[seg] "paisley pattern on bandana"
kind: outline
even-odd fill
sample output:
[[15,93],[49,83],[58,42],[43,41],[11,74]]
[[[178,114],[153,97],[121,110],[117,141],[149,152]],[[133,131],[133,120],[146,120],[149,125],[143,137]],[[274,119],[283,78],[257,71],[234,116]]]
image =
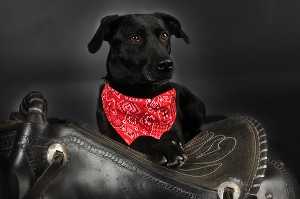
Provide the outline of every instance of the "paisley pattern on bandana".
[[124,95],[115,90],[107,83],[106,84],[101,95],[103,108],[107,118],[110,123],[113,127],[125,141],[129,146],[138,136],[151,136],[159,140],[163,133],[169,130],[172,126],[175,120],[176,116],[176,92],[174,88],[151,99],[149,98],[135,98]]

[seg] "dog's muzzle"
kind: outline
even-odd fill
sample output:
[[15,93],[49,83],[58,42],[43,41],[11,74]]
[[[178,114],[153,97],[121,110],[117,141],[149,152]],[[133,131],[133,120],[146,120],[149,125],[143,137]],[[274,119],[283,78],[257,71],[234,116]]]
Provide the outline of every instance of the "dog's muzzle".
[[154,63],[151,67],[151,65],[144,67],[144,71],[143,72],[144,76],[148,81],[155,82],[161,84],[166,82],[173,78],[174,68],[173,62],[169,59],[165,59],[165,60]]

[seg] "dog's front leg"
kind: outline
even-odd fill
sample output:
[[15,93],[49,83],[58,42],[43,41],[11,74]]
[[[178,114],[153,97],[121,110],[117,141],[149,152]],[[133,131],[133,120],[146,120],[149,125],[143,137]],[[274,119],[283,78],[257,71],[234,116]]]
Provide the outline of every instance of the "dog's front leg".
[[178,167],[182,166],[187,159],[187,157],[184,153],[182,145],[178,138],[174,132],[169,131],[165,133],[164,133],[160,139],[156,139],[152,137],[148,136],[141,136],[136,139],[131,145],[131,149],[132,148],[145,154],[150,156],[151,160],[156,163],[162,165],[169,167]]

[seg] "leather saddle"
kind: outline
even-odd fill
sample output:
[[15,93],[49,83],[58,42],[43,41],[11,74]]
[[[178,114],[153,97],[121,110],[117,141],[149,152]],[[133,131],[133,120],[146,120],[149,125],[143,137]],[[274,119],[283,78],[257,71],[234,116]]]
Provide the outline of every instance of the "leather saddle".
[[180,199],[235,199],[248,198],[269,199],[273,198],[286,199],[295,199],[299,197],[297,182],[282,162],[269,158],[268,152],[266,132],[259,122],[249,117],[239,117],[223,120],[209,125],[193,139],[186,144],[184,149],[188,157],[187,163],[178,168],[167,168],[152,163],[147,156],[119,143],[84,125],[71,120],[63,120],[46,118],[47,104],[41,93],[33,92],[24,97],[18,113],[12,113],[10,120],[0,123],[0,159],[1,163],[0,172],[1,181],[0,186],[0,197],[5,198],[82,198],[131,199],[165,198]]

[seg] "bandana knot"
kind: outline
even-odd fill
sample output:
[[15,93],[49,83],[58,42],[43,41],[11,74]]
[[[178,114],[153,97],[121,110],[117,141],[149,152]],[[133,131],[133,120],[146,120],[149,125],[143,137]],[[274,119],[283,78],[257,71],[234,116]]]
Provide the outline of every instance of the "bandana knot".
[[151,99],[149,98],[137,98],[126,96],[113,89],[107,82],[101,94],[103,108],[107,118],[110,123],[117,132],[125,141],[129,146],[138,136],[151,136],[159,140],[163,133],[169,130],[172,126],[175,120],[176,116],[176,92],[174,88]]

